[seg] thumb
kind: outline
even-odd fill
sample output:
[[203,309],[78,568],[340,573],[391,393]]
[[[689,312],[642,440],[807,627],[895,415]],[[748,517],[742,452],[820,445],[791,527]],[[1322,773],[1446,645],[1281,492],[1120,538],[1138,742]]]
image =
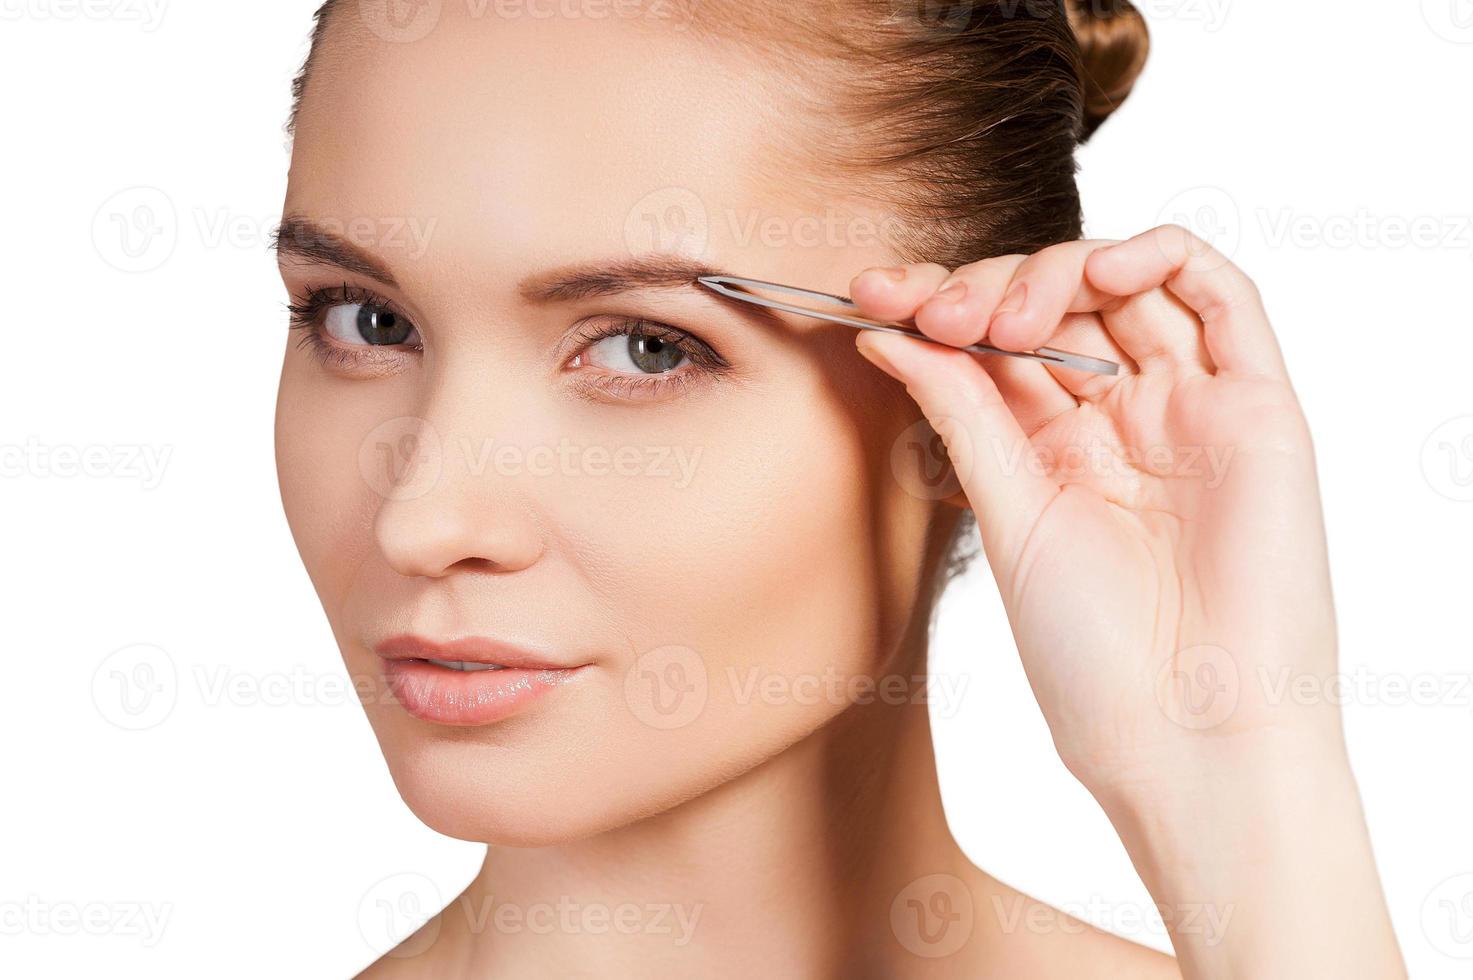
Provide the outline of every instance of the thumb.
[[874,331],[860,331],[855,343],[861,355],[904,385],[944,443],[962,487],[976,515],[979,533],[990,563],[999,571],[1012,567],[1034,524],[1060,488],[1037,466],[1031,444],[991,379],[970,353],[931,342]]

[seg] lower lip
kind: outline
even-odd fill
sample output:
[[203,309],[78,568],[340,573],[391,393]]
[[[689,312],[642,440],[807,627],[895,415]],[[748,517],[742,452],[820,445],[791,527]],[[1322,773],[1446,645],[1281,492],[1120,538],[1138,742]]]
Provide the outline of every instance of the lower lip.
[[553,669],[504,668],[497,670],[462,671],[445,668],[420,660],[385,660],[384,674],[390,689],[408,713],[425,721],[454,726],[481,726],[495,723],[522,712],[538,700],[578,675],[583,668]]

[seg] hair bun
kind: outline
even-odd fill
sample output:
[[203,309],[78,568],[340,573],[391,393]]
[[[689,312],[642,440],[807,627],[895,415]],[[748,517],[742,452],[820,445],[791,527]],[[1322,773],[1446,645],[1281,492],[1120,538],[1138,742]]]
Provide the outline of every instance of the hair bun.
[[1149,34],[1145,20],[1129,0],[1065,0],[1068,17],[1081,49],[1084,74],[1084,118],[1080,141],[1086,141],[1099,126],[1127,97],[1145,64],[1149,50]]

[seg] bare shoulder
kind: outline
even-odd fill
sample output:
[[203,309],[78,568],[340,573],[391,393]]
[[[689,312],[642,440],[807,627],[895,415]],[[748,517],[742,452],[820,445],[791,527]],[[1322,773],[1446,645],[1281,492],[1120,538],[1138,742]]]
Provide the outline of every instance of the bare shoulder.
[[438,968],[443,965],[443,948],[437,949],[442,912],[362,971],[356,975],[355,980],[404,980],[408,978],[420,978],[435,974]]
[[1100,929],[983,874],[988,884],[988,928],[997,930],[1002,960],[999,976],[1082,978],[1123,978],[1151,980],[1181,980],[1182,975],[1176,959],[1151,948]]

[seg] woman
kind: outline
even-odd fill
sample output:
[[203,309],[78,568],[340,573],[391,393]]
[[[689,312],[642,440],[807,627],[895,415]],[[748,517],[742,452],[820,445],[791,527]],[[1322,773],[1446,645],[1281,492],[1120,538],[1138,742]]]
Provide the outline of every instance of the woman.
[[[295,327],[281,378],[276,437],[283,500],[293,533],[403,798],[435,830],[492,845],[467,891],[365,976],[1151,976],[1396,976],[1402,973],[1334,706],[1271,698],[1265,674],[1330,675],[1337,646],[1311,444],[1262,306],[1245,274],[1179,228],[1158,228],[1124,242],[1081,241],[1073,150],[1128,92],[1146,54],[1143,21],[1123,4],[985,3],[644,3],[325,5],[295,94],[291,172],[278,248]],[[1171,928],[1176,961],[1053,914],[972,866],[949,835],[937,787],[923,686],[929,620],[972,515],[1060,757],[1103,806]],[[869,317],[912,323],[928,340],[863,331],[732,302],[694,282],[713,271],[851,295]],[[1115,377],[953,349],[982,341],[1016,352],[1048,346],[1117,361]],[[954,470],[940,481],[923,451],[934,429]]]

